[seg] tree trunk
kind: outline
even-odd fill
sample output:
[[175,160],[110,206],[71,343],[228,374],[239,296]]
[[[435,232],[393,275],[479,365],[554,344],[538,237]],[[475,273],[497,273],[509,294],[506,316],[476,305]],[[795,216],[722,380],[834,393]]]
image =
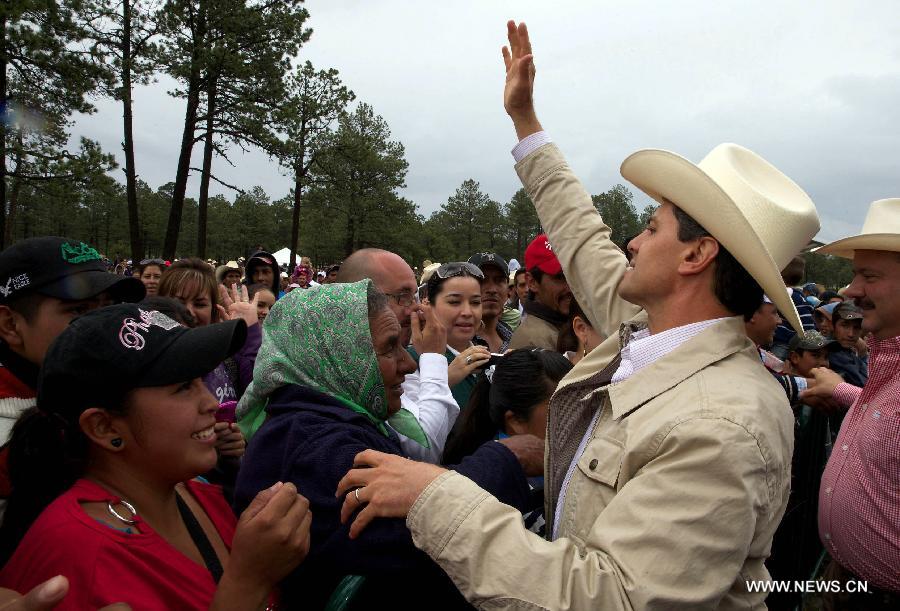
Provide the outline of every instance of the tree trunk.
[[299,235],[300,211],[302,192],[302,168],[295,166],[295,174],[294,197],[292,215],[292,224],[290,245],[291,257],[289,268],[292,273],[297,264],[296,255],[298,249]]
[[190,169],[190,163],[194,142],[200,97],[200,90],[202,86],[201,53],[206,40],[205,6],[201,6],[197,27],[194,34],[190,74],[188,79],[186,95],[187,100],[183,132],[170,211],[162,254],[164,259],[171,260],[175,258],[182,218],[185,196]]
[[[15,177],[12,182],[12,186],[9,198],[9,210],[4,229],[4,234],[2,238],[2,242],[8,245],[14,243],[14,232],[18,201],[21,187],[21,178]],[[24,145],[23,140],[23,131],[21,127],[17,130],[17,142],[18,146],[15,161],[14,174],[20,174],[22,170],[22,149]]]
[[213,150],[214,120],[218,75],[208,75],[207,100],[206,132],[204,140],[204,151],[198,207],[197,245],[196,256],[202,259],[206,258],[207,232],[208,200]]
[[355,208],[352,204],[348,209],[347,224],[347,233],[345,237],[344,252],[344,256],[345,258],[352,254],[355,241],[356,226],[355,219],[353,212]]
[[[6,120],[0,120],[0,250],[5,249],[6,207],[7,203],[6,194],[6,178],[7,174],[6,159]],[[7,19],[5,9],[0,17],[0,56],[0,112],[7,116],[9,112],[7,101],[7,60],[5,52],[7,46],[6,31]]]
[[121,99],[123,107],[123,128],[124,136],[123,149],[125,157],[126,192],[129,226],[130,248],[132,260],[136,262],[142,259],[143,247],[141,236],[138,204],[136,186],[136,175],[133,134],[132,85],[132,58],[131,41],[132,25],[131,0],[123,0],[122,68],[121,72],[122,86]]
[[181,223],[187,184],[190,171],[190,161],[194,143],[194,136],[197,120],[197,113],[199,105],[199,97],[200,81],[199,70],[195,69],[188,82],[187,101],[182,139],[168,222],[163,247],[162,257],[167,260],[171,260],[175,258]]

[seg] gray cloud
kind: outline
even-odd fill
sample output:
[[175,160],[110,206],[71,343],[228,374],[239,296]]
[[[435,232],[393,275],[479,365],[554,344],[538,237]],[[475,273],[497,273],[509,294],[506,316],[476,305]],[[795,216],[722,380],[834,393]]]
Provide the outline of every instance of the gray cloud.
[[[516,139],[502,108],[503,71],[500,53],[507,18],[525,19],[531,30],[538,71],[536,97],[541,119],[592,193],[605,190],[622,180],[617,171],[622,159],[635,150],[650,147],[671,149],[697,162],[719,142],[735,141],[759,152],[805,188],[816,202],[824,225],[819,239],[829,240],[858,231],[870,200],[900,195],[898,146],[900,95],[900,11],[892,0],[865,3],[827,2],[630,2],[462,1],[452,3],[381,1],[307,2],[315,35],[300,55],[322,68],[337,67],[346,84],[388,121],[395,137],[404,143],[410,167],[404,196],[417,203],[424,215],[438,208],[466,178],[474,178],[495,199],[506,202],[520,186],[508,154]],[[134,92],[138,174],[154,187],[174,179],[184,103],[165,95],[172,83],[165,79]],[[216,171],[227,181],[247,188],[259,184],[275,199],[288,192],[292,183],[273,162],[258,152],[234,152],[235,169],[217,160]],[[98,114],[78,120],[76,134],[98,139],[107,150],[120,154],[120,109],[103,101]],[[196,196],[199,181],[193,178],[188,193]]]

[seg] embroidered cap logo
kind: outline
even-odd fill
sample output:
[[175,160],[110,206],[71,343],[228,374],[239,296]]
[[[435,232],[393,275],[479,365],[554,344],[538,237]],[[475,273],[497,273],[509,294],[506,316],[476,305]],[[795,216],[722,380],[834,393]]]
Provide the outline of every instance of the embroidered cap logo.
[[71,264],[78,264],[93,260],[100,260],[101,256],[97,250],[82,242],[76,244],[72,243],[63,243],[61,246],[61,255],[64,261]]
[[130,317],[125,319],[119,333],[119,339],[121,344],[127,349],[141,350],[146,346],[146,341],[140,331],[146,332],[149,331],[151,326],[159,326],[167,331],[180,326],[177,322],[157,311],[145,311],[139,309],[140,315],[140,322]]

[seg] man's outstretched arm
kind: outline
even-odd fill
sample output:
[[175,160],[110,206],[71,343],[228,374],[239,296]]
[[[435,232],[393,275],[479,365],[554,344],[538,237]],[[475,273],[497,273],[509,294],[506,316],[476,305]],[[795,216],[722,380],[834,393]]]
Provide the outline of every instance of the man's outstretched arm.
[[590,195],[569,167],[558,148],[551,144],[536,115],[533,96],[535,69],[531,44],[526,26],[511,21],[506,25],[510,46],[503,49],[506,77],[504,93],[504,106],[512,121],[520,141],[514,152],[518,162],[516,168],[521,180],[533,202],[556,255],[561,263],[572,292],[596,330],[604,336],[616,335],[621,322],[633,318],[639,311],[638,307],[621,299],[616,290],[627,265],[626,255],[610,239],[611,232],[595,209]]

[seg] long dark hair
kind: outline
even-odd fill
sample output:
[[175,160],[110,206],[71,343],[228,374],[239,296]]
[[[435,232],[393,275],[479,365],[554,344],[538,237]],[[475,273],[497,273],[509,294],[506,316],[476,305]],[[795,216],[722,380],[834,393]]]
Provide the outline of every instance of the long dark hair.
[[[5,565],[30,527],[44,509],[83,476],[89,461],[90,442],[81,430],[78,420],[79,414],[63,416],[58,410],[48,411],[32,407],[22,413],[13,427],[8,448],[8,465],[11,491],[0,528],[0,566]],[[102,407],[113,413],[124,414],[127,402],[124,397],[119,401],[111,401]]]
[[459,434],[448,443],[443,456],[444,464],[454,464],[471,454],[483,443],[495,438],[497,432],[505,427],[505,415],[508,410],[519,420],[526,421],[530,418],[532,411],[551,396],[560,381],[573,366],[562,354],[547,350],[535,348],[515,350],[509,353],[497,364],[490,379],[485,374],[475,386],[462,416],[463,420]]

